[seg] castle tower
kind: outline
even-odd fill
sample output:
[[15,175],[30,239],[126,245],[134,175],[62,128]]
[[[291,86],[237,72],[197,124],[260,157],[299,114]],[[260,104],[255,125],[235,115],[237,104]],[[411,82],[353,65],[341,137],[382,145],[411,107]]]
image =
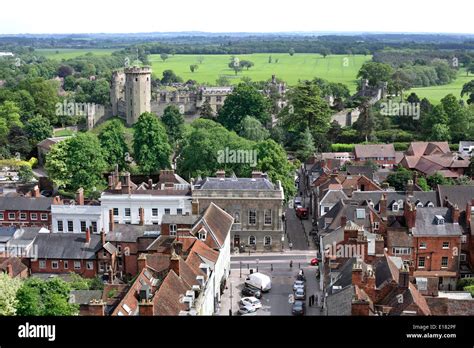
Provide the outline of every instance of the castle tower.
[[112,107],[112,112],[113,116],[121,116],[119,113],[119,103],[124,100],[125,75],[123,71],[114,71],[112,75],[112,81],[110,93],[110,99]]
[[138,119],[141,114],[145,112],[151,112],[151,67],[131,67],[125,69],[125,100],[126,120],[128,125],[133,125]]

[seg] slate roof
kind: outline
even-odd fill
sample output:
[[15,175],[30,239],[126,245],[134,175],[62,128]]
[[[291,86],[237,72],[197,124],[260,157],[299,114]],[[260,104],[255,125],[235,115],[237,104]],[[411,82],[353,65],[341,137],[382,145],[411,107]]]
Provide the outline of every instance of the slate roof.
[[70,303],[72,303],[82,305],[87,305],[93,300],[100,300],[102,297],[102,290],[72,290],[70,293]]
[[146,236],[152,236],[158,237],[160,234],[160,226],[156,225],[142,225],[120,224],[114,224],[114,231],[109,231],[106,236],[106,241],[111,242],[137,242],[138,238]]
[[162,217],[162,224],[175,224],[192,225],[199,219],[199,215],[178,215],[164,214]]
[[320,204],[334,204],[338,202],[339,200],[348,198],[342,190],[329,190],[325,196],[321,199]]
[[388,157],[395,158],[395,150],[393,144],[372,144],[370,145],[355,145],[354,152],[357,158],[366,158],[383,157],[387,158]]
[[35,238],[34,245],[37,246],[38,259],[58,259],[81,260],[91,260],[96,258],[96,252],[102,248],[100,235],[92,234],[90,242],[86,244],[85,241],[85,234],[71,234],[41,233]]
[[374,179],[374,171],[372,167],[368,166],[347,165],[346,167],[346,171],[348,175],[363,175],[372,180]]
[[474,198],[474,185],[438,185],[438,193],[440,202],[444,201],[445,197],[447,197],[449,201],[453,204],[457,204],[460,210],[465,210],[467,203],[471,202]]
[[266,178],[254,178],[256,179],[248,178],[211,178],[209,177],[197,183],[197,185],[202,185],[198,188],[194,188],[197,190],[246,190],[250,191],[271,190],[275,190],[276,186]]
[[[444,208],[417,208],[416,213],[415,227],[413,230],[413,235],[417,237],[422,236],[458,236],[462,235],[462,231],[459,224],[453,224],[451,218],[449,208],[442,207]],[[441,225],[436,224],[436,215],[440,215],[444,217],[445,223]]]
[[49,197],[39,197],[35,198],[25,197],[0,197],[0,210],[23,211],[50,211],[53,198]]
[[[351,199],[360,202],[367,201],[371,201],[374,203],[374,207],[378,210],[380,200],[383,194],[385,194],[387,201],[387,207],[390,208],[394,201],[403,201],[409,198],[414,204],[421,202],[425,206],[430,202],[436,206],[440,205],[438,204],[437,193],[434,191],[414,191],[412,196],[408,196],[405,191],[382,191],[384,192],[376,191],[354,191],[352,195]],[[403,205],[398,208],[403,210]]]
[[29,268],[24,264],[22,262],[20,258],[16,257],[1,257],[0,260],[0,270],[6,273],[8,269],[8,265],[12,265],[13,275],[15,277],[17,276],[22,272]]
[[336,292],[327,296],[326,301],[327,311],[327,315],[332,316],[348,316],[352,315],[352,300],[354,296],[354,287],[351,285]]
[[433,297],[426,297],[427,303],[433,315],[442,316],[463,316],[467,315],[471,316],[474,315],[474,299],[466,300],[460,300],[447,298]]
[[0,227],[0,243],[5,243],[12,239],[17,229],[18,228],[11,226],[7,226],[9,227]]

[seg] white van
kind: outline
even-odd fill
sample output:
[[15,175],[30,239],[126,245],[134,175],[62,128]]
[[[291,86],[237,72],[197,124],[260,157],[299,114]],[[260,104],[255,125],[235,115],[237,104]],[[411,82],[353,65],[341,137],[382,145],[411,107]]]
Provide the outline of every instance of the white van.
[[268,276],[264,274],[260,273],[254,273],[249,275],[245,282],[245,284],[258,289],[262,291],[262,292],[266,292],[270,290],[271,288],[271,278]]

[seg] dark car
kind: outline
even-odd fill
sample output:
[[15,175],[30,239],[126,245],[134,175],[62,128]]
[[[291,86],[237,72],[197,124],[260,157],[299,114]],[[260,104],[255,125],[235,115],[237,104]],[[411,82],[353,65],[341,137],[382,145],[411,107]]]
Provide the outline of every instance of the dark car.
[[242,295],[250,297],[255,297],[258,299],[262,298],[261,297],[261,291],[255,288],[250,288],[252,287],[245,286],[242,290]]
[[306,278],[304,274],[303,270],[300,270],[297,275],[296,278],[297,280],[302,281],[306,281]]
[[305,303],[306,302],[297,300],[297,301],[294,302],[292,308],[292,314],[295,315],[304,315],[305,313]]
[[305,300],[306,298],[306,293],[304,288],[297,288],[294,293],[294,298],[297,300]]

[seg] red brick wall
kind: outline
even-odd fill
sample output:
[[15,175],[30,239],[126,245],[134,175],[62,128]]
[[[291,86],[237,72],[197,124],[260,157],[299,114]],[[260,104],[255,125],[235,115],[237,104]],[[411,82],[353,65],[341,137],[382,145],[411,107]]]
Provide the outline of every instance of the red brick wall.
[[[39,227],[46,226],[47,228],[51,228],[51,211],[18,211],[6,210],[1,212],[5,213],[4,214],[4,219],[0,221],[0,226],[16,226],[35,227]],[[26,220],[20,220],[20,213],[26,213]],[[14,212],[15,216],[15,220],[9,220],[9,214]],[[37,213],[37,220],[31,220],[31,214]],[[41,220],[41,214],[47,214],[47,220]]]
[[[419,237],[414,239],[414,250],[415,270],[436,271],[444,270],[458,272],[458,260],[461,249],[460,237]],[[425,267],[420,269],[418,266],[418,259],[421,255],[425,257]],[[441,263],[442,257],[448,257],[448,268],[441,268]],[[443,249],[442,246],[443,242],[449,242],[449,249]],[[420,249],[419,247],[422,242],[426,242],[426,249]]]
[[[88,271],[85,260],[81,260],[81,269],[74,269],[74,261],[80,261],[78,260],[45,260],[46,264],[46,268],[40,268],[40,261],[43,261],[39,259],[35,261],[31,260],[31,273],[44,273],[61,274],[65,274],[73,272],[82,276],[86,278],[93,278],[97,275],[98,269],[96,260],[91,260],[93,263],[93,269]],[[52,261],[59,261],[59,269],[52,269]],[[68,261],[68,269],[64,268],[64,261]]]

